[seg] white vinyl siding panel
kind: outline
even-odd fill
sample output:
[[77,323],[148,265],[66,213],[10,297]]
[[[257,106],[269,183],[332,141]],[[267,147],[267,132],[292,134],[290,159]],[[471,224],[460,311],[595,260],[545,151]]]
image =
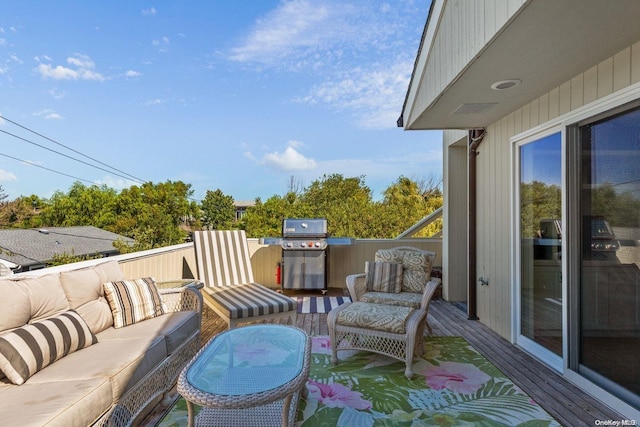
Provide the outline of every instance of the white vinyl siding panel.
[[[438,6],[442,6],[440,16],[431,16],[430,20],[439,22],[433,39],[429,40],[430,34],[426,35],[422,49],[422,54],[428,53],[428,58],[421,63],[417,64],[414,85],[408,96],[405,123],[415,120],[414,114],[424,112],[457,77],[522,6],[527,0],[435,0],[434,12],[438,11]],[[415,91],[422,79],[416,76],[428,76],[426,90]]]
[[510,164],[511,137],[554,120],[567,113],[583,107],[617,91],[640,82],[640,41],[576,76],[487,127],[487,135],[478,148],[477,165],[477,276],[489,279],[489,286],[478,286],[478,318],[506,339],[511,339],[511,302],[512,294],[510,254],[511,231],[510,227],[511,197],[510,183],[512,179]]

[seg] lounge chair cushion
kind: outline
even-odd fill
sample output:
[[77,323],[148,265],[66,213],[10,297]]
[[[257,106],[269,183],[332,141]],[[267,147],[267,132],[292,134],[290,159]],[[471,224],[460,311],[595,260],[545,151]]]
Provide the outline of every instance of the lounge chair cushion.
[[133,280],[125,280],[103,283],[105,294],[113,315],[115,328],[119,328],[159,316],[165,313],[157,287],[153,278],[149,277]]
[[365,265],[366,285],[367,291],[399,293],[401,291],[403,274],[403,266],[401,263],[387,262],[370,262],[366,261]]
[[16,385],[21,385],[30,377],[50,364],[67,355],[96,343],[97,339],[80,316],[73,309],[58,315],[30,324],[25,325],[0,335],[0,368],[9,380]]
[[246,283],[237,285],[210,287],[206,286],[202,289],[203,297],[210,303],[216,306],[218,309],[227,310],[231,319],[251,318],[255,316],[293,311],[297,310],[297,302],[293,299],[278,293],[262,285],[255,283]]

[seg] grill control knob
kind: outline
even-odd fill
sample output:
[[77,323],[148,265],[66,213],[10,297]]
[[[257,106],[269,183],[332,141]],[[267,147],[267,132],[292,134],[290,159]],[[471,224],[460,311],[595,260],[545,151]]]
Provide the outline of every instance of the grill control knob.
[[320,242],[315,242],[315,247],[320,247]]
[[286,245],[288,247],[292,247],[293,246],[291,242],[287,242]]
[[306,243],[302,242],[301,245],[302,248],[305,248],[306,247]]

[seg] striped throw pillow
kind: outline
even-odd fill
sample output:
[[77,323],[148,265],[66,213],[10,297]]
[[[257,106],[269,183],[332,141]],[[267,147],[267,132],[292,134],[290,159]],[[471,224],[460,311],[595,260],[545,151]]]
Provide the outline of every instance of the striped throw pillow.
[[13,384],[20,385],[37,372],[57,360],[73,352],[97,343],[97,339],[80,315],[73,310],[69,310],[60,314],[23,326],[0,335],[0,369]]
[[144,320],[159,316],[165,313],[164,307],[156,286],[155,280],[151,277],[132,280],[126,280],[103,283],[105,295],[112,312],[114,323],[114,328],[119,328],[131,325]]
[[367,291],[394,293],[400,293],[402,285],[403,267],[402,263],[382,262],[370,262],[366,261],[365,265],[366,287]]

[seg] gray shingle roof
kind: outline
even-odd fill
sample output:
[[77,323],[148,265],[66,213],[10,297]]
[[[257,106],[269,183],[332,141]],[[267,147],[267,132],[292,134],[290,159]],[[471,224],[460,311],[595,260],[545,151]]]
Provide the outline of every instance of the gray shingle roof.
[[0,229],[0,259],[4,259],[24,267],[35,264],[44,264],[55,256],[65,254],[79,256],[101,253],[107,255],[114,255],[118,253],[112,244],[117,240],[122,240],[132,245],[135,240],[91,226],[79,226],[75,227],[52,227],[36,229]]

